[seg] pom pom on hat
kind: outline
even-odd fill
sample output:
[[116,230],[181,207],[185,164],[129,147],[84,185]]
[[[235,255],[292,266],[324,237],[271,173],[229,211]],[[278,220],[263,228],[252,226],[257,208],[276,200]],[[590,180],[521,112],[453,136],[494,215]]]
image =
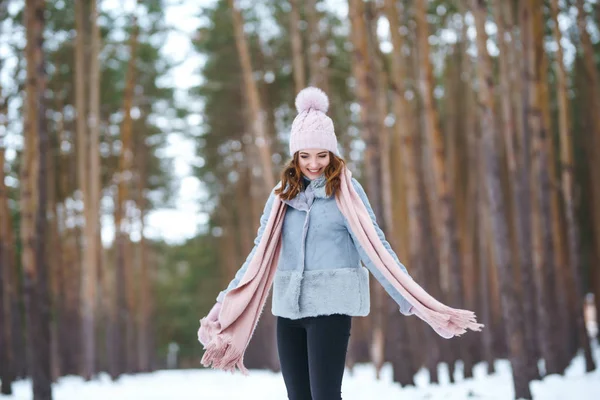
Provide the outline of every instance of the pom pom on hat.
[[295,103],[296,108],[299,114],[312,108],[312,109],[326,113],[328,109],[329,105],[329,101],[327,96],[322,90],[315,87],[307,87],[299,92],[296,98]]

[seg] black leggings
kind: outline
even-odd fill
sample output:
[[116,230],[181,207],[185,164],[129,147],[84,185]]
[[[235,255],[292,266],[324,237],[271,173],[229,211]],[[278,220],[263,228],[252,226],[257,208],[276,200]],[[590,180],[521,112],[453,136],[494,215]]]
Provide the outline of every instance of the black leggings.
[[328,316],[309,317],[295,320],[277,317],[277,344],[282,373],[287,390],[289,400],[341,400],[341,389],[351,325],[351,316],[335,314]]

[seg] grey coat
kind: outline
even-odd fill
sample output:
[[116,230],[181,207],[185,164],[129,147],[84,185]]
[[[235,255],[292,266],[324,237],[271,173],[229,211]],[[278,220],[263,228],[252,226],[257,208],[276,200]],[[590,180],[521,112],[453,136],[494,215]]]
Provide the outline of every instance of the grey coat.
[[[370,310],[369,281],[369,274],[359,261],[364,264],[399,306],[400,312],[409,316],[410,305],[406,300],[376,268],[351,230],[349,224],[338,208],[334,196],[325,196],[325,179],[323,175],[311,181],[306,178],[307,187],[294,198],[285,202],[288,207],[285,214],[282,232],[282,250],[273,284],[272,313],[277,316],[295,319],[312,316],[338,314],[344,314],[352,316],[367,316]],[[253,249],[226,289],[219,293],[216,301],[222,301],[226,293],[237,286],[257,248],[267,223],[275,195],[273,189],[265,206]],[[368,210],[379,237],[402,271],[409,274],[385,238],[384,234],[377,224],[374,214],[367,197],[360,183],[353,178],[353,185]]]

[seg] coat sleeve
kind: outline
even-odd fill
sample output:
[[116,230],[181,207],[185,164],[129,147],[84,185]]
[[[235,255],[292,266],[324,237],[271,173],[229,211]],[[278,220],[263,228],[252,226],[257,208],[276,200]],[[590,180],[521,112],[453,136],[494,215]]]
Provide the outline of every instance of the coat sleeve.
[[[411,305],[400,293],[383,275],[375,265],[361,245],[358,239],[352,231],[346,219],[346,226],[362,261],[372,274],[399,306],[400,312],[404,315],[409,315],[413,314]],[[355,189],[359,195],[363,203],[367,209],[374,227],[382,243],[389,253],[394,259],[399,268],[410,277],[406,268],[399,260],[397,256],[386,239],[383,232],[377,223],[376,218],[366,194],[360,183],[356,179],[352,178],[352,182]]]
[[221,291],[217,297],[217,302],[222,302],[226,293],[235,288],[236,288],[244,275],[258,247],[267,224],[275,197],[274,189],[273,189],[265,205],[260,221],[260,226],[258,230],[257,235],[254,241],[254,247],[243,264],[239,269],[225,290]]

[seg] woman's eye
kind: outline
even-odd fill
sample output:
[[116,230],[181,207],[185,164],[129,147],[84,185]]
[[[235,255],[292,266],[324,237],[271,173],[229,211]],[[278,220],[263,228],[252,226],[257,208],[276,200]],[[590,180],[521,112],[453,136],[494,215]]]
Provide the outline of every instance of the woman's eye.
[[321,155],[318,157],[322,158],[322,159],[326,157],[326,155]]

